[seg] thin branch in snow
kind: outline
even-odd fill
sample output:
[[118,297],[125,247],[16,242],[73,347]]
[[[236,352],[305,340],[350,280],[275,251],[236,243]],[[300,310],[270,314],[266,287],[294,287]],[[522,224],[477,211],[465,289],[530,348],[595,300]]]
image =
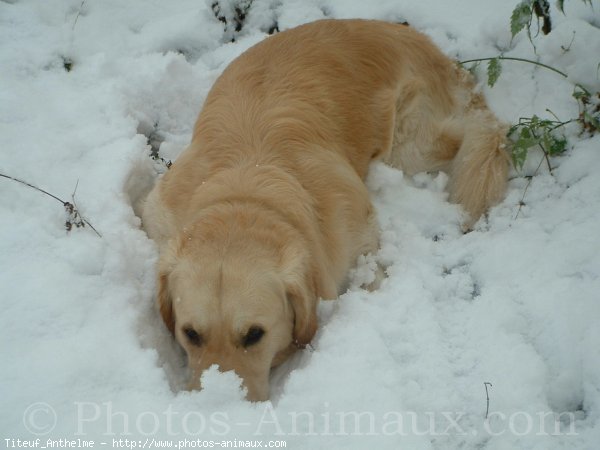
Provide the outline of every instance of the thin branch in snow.
[[82,0],[82,1],[76,16],[72,27],[72,31],[74,31],[75,28],[78,20],[80,16],[86,0]]
[[492,387],[492,383],[490,382],[484,382],[484,385],[486,393],[486,411],[485,418],[487,421],[489,414],[489,408],[490,400],[489,396],[488,387]]
[[58,197],[38,187],[20,179],[0,173],[0,177],[2,177],[19,183],[29,187],[38,191],[60,202],[65,209],[68,215],[65,225],[67,232],[72,230],[73,226],[77,228],[83,227],[87,225],[100,237],[102,237],[100,233],[95,229],[91,223],[80,214],[75,202],[75,195],[79,182],[78,180],[74,191],[72,194],[72,203],[64,201]]
[[547,156],[544,152],[544,155],[540,161],[540,162],[533,175],[529,177],[527,177],[528,181],[523,193],[521,200],[519,202],[519,206],[516,214],[513,220],[517,220],[521,211],[522,207],[526,205],[525,204],[524,199],[533,179],[537,174],[538,173],[541,166],[546,159],[547,161]]

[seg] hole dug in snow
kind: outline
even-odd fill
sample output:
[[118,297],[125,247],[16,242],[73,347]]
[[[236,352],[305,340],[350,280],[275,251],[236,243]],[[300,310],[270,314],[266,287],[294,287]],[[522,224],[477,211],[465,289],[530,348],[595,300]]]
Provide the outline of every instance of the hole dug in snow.
[[[158,251],[155,245],[151,244],[148,252],[143,284],[146,294],[143,301],[139,303],[139,308],[137,320],[137,329],[141,348],[157,351],[157,365],[163,369],[170,387],[173,392],[184,390],[188,380],[188,372],[184,352],[173,338],[163,322],[157,307],[155,278],[156,280],[156,269],[155,265],[158,258]],[[148,137],[155,129],[151,126],[140,124],[138,129],[146,138],[138,135],[140,149],[136,157],[132,159],[130,170],[123,187],[124,193],[137,217],[137,226],[141,225],[141,218],[145,200],[155,184],[160,171],[158,165],[149,155],[149,151],[152,147]]]
[[130,203],[136,216],[141,219],[143,209],[145,200],[155,184],[157,176],[155,167],[152,160],[144,156],[139,158],[133,165],[127,177],[124,187],[124,192]]
[[141,218],[145,200],[157,181],[157,177],[168,170],[172,164],[170,159],[162,156],[164,149],[170,155],[177,155],[181,150],[181,145],[165,142],[165,134],[161,130],[158,122],[153,123],[146,121],[140,121],[137,130],[138,134],[144,136],[146,143],[146,147],[143,154],[139,155],[133,164],[124,186],[124,191],[127,196],[136,216]]

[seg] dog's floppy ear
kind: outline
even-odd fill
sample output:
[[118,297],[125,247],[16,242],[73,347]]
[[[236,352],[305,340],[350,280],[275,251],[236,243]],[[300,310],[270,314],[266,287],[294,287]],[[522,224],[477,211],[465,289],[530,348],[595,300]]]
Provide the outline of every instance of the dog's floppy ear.
[[288,248],[284,264],[284,280],[287,298],[294,312],[293,338],[296,345],[302,348],[309,344],[315,335],[318,326],[317,313],[317,305],[320,298],[335,298],[337,289],[333,280],[329,280],[324,270],[318,270],[306,251],[295,251]]
[[159,260],[158,269],[158,290],[157,301],[160,313],[167,328],[173,333],[175,328],[175,316],[173,310],[173,302],[169,285],[169,276],[174,270],[176,263],[177,248],[178,248],[177,240],[172,240],[167,243]]
[[172,306],[172,299],[169,291],[168,282],[168,274],[164,272],[160,272],[158,278],[158,302],[159,310],[165,324],[172,334],[173,332],[174,334],[175,322]]
[[293,309],[294,315],[293,338],[296,345],[302,348],[309,344],[316,333],[317,327],[317,308],[318,298],[314,281],[311,276],[305,276],[300,279],[294,280],[290,280],[286,285],[286,293],[288,301]]

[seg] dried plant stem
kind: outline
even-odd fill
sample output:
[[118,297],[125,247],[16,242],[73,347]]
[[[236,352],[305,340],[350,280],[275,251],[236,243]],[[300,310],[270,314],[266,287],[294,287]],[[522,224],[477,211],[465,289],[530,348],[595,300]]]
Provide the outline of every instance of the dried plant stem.
[[20,183],[39,191],[55,199],[60,202],[61,202],[64,206],[65,202],[56,196],[40,188],[29,183],[14,177],[10,176],[0,173],[0,176]]
[[490,398],[489,397],[488,386],[491,387],[492,387],[492,383],[488,382],[484,382],[485,389],[486,393],[486,412],[485,419],[488,419],[489,413]]
[[532,182],[534,176],[536,176],[539,171],[540,168],[545,160],[546,160],[549,166],[549,161],[547,160],[547,156],[544,151],[544,155],[540,161],[540,162],[533,175],[533,176],[528,177],[528,181],[523,193],[521,200],[520,200],[518,209],[516,214],[513,220],[517,220],[521,211],[522,207],[525,205],[524,200],[527,192]]
[[75,193],[78,185],[78,181],[72,196],[72,202],[67,202],[52,194],[42,189],[23,180],[7,175],[0,173],[0,177],[2,177],[19,183],[29,187],[38,191],[56,200],[61,203],[69,215],[69,217],[65,223],[67,231],[70,231],[73,225],[80,227],[87,225],[100,237],[102,237],[101,235],[88,220],[82,217],[75,203]]
[[72,26],[72,30],[73,32],[75,28],[78,20],[81,14],[83,7],[85,4],[86,0],[82,0],[81,4],[78,11],[73,24]]

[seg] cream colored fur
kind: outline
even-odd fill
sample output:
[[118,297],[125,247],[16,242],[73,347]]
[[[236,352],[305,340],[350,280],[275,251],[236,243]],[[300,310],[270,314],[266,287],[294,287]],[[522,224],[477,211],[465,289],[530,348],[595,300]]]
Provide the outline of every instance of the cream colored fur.
[[[234,370],[243,378],[250,400],[267,399],[269,369],[283,361],[295,348],[309,344],[317,329],[317,300],[335,298],[344,285],[347,274],[359,255],[378,250],[378,227],[364,181],[371,161],[381,158],[411,174],[422,171],[448,171],[450,200],[462,204],[469,216],[467,227],[504,195],[508,165],[503,147],[505,130],[473,88],[471,77],[441,53],[426,37],[410,27],[373,21],[319,21],[269,37],[233,61],[213,86],[196,123],[191,144],[149,195],[143,213],[143,226],[161,249],[158,273],[160,311],[167,325],[187,352],[191,375],[190,388],[200,388],[200,373],[214,363],[224,370]],[[255,342],[257,328],[264,332]]]

